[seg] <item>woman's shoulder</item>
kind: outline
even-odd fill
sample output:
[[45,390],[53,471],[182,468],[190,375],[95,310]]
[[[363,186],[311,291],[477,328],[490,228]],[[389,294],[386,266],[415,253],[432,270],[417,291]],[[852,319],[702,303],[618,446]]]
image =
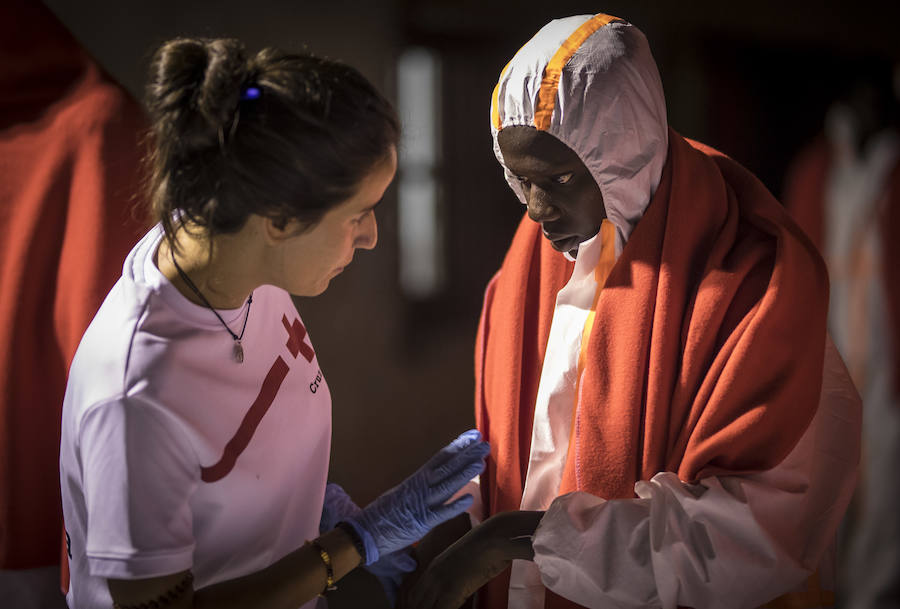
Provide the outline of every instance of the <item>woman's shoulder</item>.
[[67,400],[71,392],[77,394],[79,403],[96,403],[125,391],[125,378],[133,353],[134,339],[147,315],[150,302],[149,294],[143,290],[136,289],[127,278],[122,276],[107,295],[100,308],[88,327],[79,344],[70,368],[67,386]]
[[148,254],[158,242],[160,232],[157,226],[146,234],[134,247],[125,260],[121,276],[105,298],[81,339],[70,369],[67,392],[77,392],[81,405],[99,402],[128,390],[126,382],[129,368],[135,360],[136,337],[141,333],[142,329],[161,307],[157,287],[147,280],[144,268]]

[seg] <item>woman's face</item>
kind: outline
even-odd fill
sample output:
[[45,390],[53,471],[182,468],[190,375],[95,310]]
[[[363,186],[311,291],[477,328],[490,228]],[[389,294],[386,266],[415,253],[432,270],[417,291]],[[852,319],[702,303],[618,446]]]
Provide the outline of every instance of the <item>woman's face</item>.
[[575,256],[580,243],[596,235],[606,214],[601,192],[594,178],[575,152],[552,135],[528,126],[513,126],[502,129],[498,135],[498,143],[506,166],[519,182],[525,197],[530,219],[541,224],[542,232],[555,249]]
[[[286,238],[280,246],[277,265],[280,271],[281,281],[277,284],[293,294],[301,296],[315,296],[322,293],[329,285],[330,280],[342,272],[351,262],[356,249],[373,249],[377,241],[377,227],[374,211],[394,177],[397,165],[396,150],[392,147],[388,157],[374,168],[361,182],[355,194],[340,204],[330,209],[315,226]],[[300,229],[299,223],[291,222],[285,230]]]

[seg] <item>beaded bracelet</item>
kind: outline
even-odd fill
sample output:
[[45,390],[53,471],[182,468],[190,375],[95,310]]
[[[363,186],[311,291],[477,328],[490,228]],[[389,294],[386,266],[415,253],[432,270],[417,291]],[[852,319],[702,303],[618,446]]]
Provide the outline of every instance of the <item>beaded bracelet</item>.
[[337,590],[335,583],[332,560],[330,555],[324,547],[315,540],[307,542],[314,547],[318,552],[326,568],[326,584],[324,590],[317,596],[324,597],[326,592]]
[[194,579],[193,573],[188,572],[184,578],[175,586],[156,598],[142,603],[124,605],[114,601],[113,605],[113,609],[163,609],[177,600],[188,590]]

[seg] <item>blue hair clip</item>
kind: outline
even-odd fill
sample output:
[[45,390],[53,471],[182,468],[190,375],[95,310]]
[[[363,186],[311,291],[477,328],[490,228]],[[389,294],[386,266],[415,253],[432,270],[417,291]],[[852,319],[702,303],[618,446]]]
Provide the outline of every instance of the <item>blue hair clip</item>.
[[261,89],[256,86],[247,86],[244,90],[241,96],[241,100],[251,100],[258,99],[261,95]]

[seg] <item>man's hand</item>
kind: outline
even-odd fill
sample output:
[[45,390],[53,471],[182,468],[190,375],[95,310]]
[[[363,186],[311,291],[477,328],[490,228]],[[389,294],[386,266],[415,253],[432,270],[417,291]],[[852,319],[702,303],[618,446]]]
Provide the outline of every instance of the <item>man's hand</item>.
[[436,557],[418,580],[408,595],[407,602],[408,609],[458,609],[469,596],[508,567],[513,559],[531,560],[533,556],[532,536],[544,513],[519,511],[497,514],[469,532]]

